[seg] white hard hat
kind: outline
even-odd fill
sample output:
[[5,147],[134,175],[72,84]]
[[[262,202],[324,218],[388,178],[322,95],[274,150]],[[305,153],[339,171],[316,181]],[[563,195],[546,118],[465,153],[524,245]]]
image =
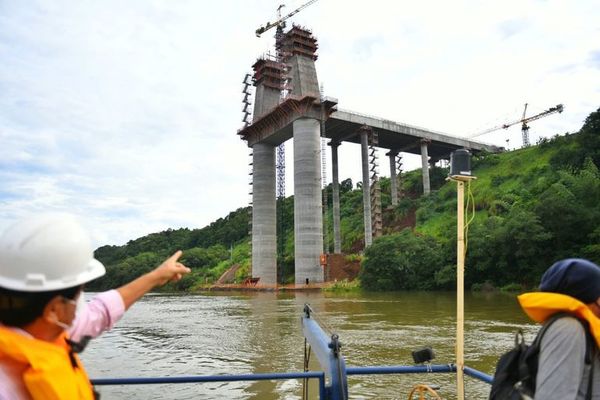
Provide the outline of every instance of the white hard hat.
[[64,214],[43,214],[20,221],[8,228],[0,238],[0,287],[12,290],[28,292],[40,292],[58,290],[81,285],[105,274],[105,268],[98,260],[94,259],[91,243],[87,233],[72,215]]

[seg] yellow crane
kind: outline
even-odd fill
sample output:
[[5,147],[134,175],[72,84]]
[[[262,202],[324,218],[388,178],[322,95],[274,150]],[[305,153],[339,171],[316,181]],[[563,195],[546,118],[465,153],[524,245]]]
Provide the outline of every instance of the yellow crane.
[[529,127],[528,123],[532,121],[536,120],[555,113],[562,113],[564,109],[564,105],[559,104],[544,111],[538,114],[528,117],[526,115],[528,104],[529,103],[525,103],[523,114],[521,119],[511,122],[497,126],[475,134],[468,137],[472,138],[501,129],[507,129],[513,125],[521,123],[522,125],[522,133],[523,147],[526,147],[530,145],[529,140]]
[[285,27],[285,21],[303,9],[312,4],[318,0],[310,0],[286,15],[282,17],[280,15],[280,11],[283,6],[284,5],[280,5],[277,10],[278,10],[278,19],[273,22],[269,22],[265,25],[259,28],[255,32],[257,37],[259,37],[265,32],[274,27]]

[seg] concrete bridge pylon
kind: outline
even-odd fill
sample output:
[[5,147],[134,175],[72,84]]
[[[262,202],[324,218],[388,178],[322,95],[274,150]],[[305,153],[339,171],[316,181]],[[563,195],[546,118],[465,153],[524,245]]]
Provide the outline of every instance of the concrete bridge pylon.
[[[277,284],[275,163],[274,148],[289,139],[293,139],[294,151],[294,233],[295,255],[295,284],[319,283],[324,281],[324,272],[319,262],[323,247],[323,222],[321,196],[321,138],[320,131],[323,109],[328,116],[333,108],[329,103],[322,105],[315,65],[317,44],[310,31],[294,25],[278,42],[279,53],[277,57],[263,56],[253,64],[255,92],[253,124],[244,128],[248,145],[253,148],[253,173],[252,278],[260,278],[259,284]],[[287,96],[281,96],[283,91]]]

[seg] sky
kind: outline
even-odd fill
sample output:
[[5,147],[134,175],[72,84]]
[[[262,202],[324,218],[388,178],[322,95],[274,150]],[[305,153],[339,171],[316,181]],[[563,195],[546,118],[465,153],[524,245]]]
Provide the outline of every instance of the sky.
[[[69,212],[78,216],[90,231],[94,245],[121,245],[132,239],[170,228],[200,228],[249,203],[249,149],[236,133],[242,126],[242,80],[258,57],[274,47],[273,30],[257,38],[253,31],[276,18],[276,6],[285,2],[284,14],[301,5],[304,1],[244,0],[203,1],[199,0],[0,0],[0,231],[24,216],[42,212]],[[530,141],[578,130],[587,116],[600,107],[600,3],[596,0],[418,1],[388,0],[359,1],[319,0],[288,20],[311,29],[319,42],[317,73],[326,95],[337,98],[341,108],[463,137],[521,118],[525,102],[530,116],[562,103],[566,111],[530,123]],[[360,148],[346,143],[339,148],[340,179],[360,180]],[[479,136],[477,140],[513,149],[522,146],[520,125]],[[286,195],[293,194],[292,142],[286,144]],[[389,176],[389,165],[380,151],[381,176]],[[406,169],[419,167],[418,157],[405,157]]]

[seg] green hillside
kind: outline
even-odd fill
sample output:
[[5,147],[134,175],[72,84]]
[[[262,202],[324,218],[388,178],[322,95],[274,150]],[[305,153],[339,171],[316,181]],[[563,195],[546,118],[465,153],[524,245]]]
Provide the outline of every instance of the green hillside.
[[[579,133],[541,140],[537,145],[506,153],[480,155],[472,160],[473,174],[478,178],[470,184],[471,200],[469,206],[468,250],[466,262],[466,287],[478,288],[483,285],[531,287],[536,284],[541,273],[555,260],[567,257],[585,257],[600,263],[600,109],[588,117]],[[428,290],[453,288],[455,280],[454,269],[456,253],[456,183],[446,181],[447,169],[433,167],[431,174],[433,193],[427,197],[419,196],[422,191],[420,170],[408,172],[401,177],[402,199],[397,207],[390,207],[389,179],[381,179],[384,214],[384,236],[375,240],[363,255],[361,282],[365,289],[376,290],[423,289]],[[241,208],[201,229],[181,229],[155,233],[133,240],[122,246],[105,246],[96,250],[96,255],[107,267],[107,275],[93,285],[94,290],[122,284],[157,265],[164,257],[178,249],[184,249],[183,262],[194,271],[168,290],[190,290],[215,281],[225,271],[233,265],[241,266],[235,276],[239,282],[247,276],[249,268],[249,209]],[[362,189],[353,187],[351,180],[341,182],[341,213],[342,251],[347,254],[359,254],[363,247]],[[279,201],[280,262],[283,282],[293,280],[293,196]],[[331,208],[326,220],[328,245],[332,250]],[[327,190],[327,204],[331,207],[331,186]]]

